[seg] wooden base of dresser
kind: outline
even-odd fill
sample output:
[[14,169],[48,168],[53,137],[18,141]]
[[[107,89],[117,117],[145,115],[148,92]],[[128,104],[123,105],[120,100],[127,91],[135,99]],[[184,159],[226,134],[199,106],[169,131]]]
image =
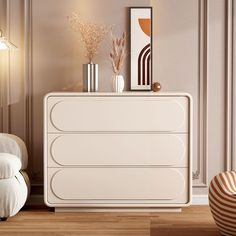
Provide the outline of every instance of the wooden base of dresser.
[[138,213],[138,212],[142,213],[157,212],[180,212],[183,210],[180,208],[141,208],[93,208],[79,207],[81,208],[73,207],[57,207],[54,209],[56,213],[65,212],[104,212],[133,212]]

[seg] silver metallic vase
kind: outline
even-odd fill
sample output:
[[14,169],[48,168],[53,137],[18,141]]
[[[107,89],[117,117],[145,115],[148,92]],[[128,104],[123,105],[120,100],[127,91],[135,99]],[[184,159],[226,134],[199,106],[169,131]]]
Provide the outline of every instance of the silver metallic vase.
[[97,92],[98,90],[98,64],[94,64],[90,63],[91,64],[83,64],[83,91],[86,92]]

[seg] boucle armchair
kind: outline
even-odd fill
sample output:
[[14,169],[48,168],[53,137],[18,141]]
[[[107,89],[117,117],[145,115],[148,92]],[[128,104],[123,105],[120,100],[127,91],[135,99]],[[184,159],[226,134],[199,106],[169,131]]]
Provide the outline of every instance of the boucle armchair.
[[28,156],[26,147],[23,141],[15,135],[7,134],[0,133],[0,220],[5,221],[8,217],[13,216],[23,207],[27,199],[30,189],[30,184],[28,176],[25,171],[27,167],[28,161]]
[[210,184],[209,191],[209,202],[212,214],[216,224],[219,229],[221,234],[226,236],[228,235],[232,236],[236,236],[236,171],[227,171],[218,175],[214,177]]

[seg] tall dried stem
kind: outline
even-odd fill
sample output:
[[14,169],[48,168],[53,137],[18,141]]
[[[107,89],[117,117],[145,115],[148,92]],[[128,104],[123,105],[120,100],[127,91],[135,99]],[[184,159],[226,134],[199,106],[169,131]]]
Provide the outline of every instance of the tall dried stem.
[[91,64],[95,56],[98,52],[101,43],[109,31],[110,31],[111,27],[104,25],[100,25],[89,22],[85,22],[80,16],[78,13],[74,12],[71,16],[67,16],[72,29],[76,32],[80,32],[81,36],[81,40],[84,44],[86,51],[85,56],[88,60]]
[[121,73],[120,72],[124,64],[127,54],[127,50],[126,45],[127,41],[127,37],[125,32],[124,31],[121,37],[116,37],[112,36],[112,46],[110,54],[110,58],[113,72],[117,75]]

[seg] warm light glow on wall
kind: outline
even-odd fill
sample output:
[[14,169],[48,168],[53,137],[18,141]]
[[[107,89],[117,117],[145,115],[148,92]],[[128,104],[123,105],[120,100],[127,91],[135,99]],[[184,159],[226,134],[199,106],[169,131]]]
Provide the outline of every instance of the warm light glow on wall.
[[17,48],[14,44],[7,40],[7,38],[2,36],[2,30],[0,30],[0,50],[10,50],[17,49]]
[[7,50],[8,48],[5,43],[0,41],[0,50]]

